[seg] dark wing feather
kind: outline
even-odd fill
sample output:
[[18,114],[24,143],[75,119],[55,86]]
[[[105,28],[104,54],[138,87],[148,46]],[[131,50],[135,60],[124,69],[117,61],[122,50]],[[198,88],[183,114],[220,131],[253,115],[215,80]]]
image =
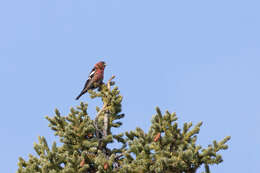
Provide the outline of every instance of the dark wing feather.
[[96,71],[95,66],[91,71],[88,77],[88,80],[93,78]]
[[76,101],[77,100],[84,94],[88,91],[88,88],[89,90],[92,82],[90,81],[92,81],[96,71],[95,68],[93,68],[90,73],[88,79],[85,84],[83,89],[80,94],[76,97]]

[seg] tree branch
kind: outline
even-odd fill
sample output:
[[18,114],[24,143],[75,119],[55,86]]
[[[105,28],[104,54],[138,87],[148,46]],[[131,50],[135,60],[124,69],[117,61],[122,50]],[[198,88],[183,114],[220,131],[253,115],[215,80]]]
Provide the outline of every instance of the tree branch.
[[[98,118],[101,113],[106,110],[107,104],[109,103],[104,103],[103,107],[99,111],[96,116],[94,124],[95,127],[98,132],[97,135],[98,138],[99,136],[99,134],[98,133],[100,133],[104,136],[107,136],[108,124],[108,115],[109,115],[108,111],[105,112],[104,119],[104,125],[103,134],[102,132],[98,127]],[[115,78],[115,75],[114,75],[108,80],[107,87],[110,92],[111,85],[111,81]]]
[[108,80],[107,86],[110,91],[111,84],[111,82],[115,77],[115,75],[111,75],[113,76]]
[[[105,111],[104,120],[104,124],[103,135],[106,136],[107,136],[108,128],[108,120],[109,112],[107,111]],[[115,77],[114,74],[109,80],[107,84],[107,87],[110,92],[111,82]]]

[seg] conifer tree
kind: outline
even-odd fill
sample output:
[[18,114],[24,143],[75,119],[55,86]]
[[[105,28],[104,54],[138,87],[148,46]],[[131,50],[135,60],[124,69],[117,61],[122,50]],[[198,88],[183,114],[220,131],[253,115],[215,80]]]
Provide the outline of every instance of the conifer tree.
[[[125,116],[121,112],[121,108],[122,96],[120,95],[118,87],[114,87],[113,76],[107,83],[102,85],[98,91],[88,91],[92,99],[102,99],[102,107],[96,107],[97,112],[93,120],[87,112],[88,104],[82,102],[75,108],[71,108],[70,113],[63,117],[56,108],[54,117],[45,117],[49,122],[49,127],[55,132],[54,134],[59,137],[61,144],[58,146],[55,141],[50,148],[44,137],[38,137],[38,143],[34,143],[34,149],[38,156],[29,155],[29,160],[25,161],[23,158],[19,158],[18,169],[17,173],[103,173],[107,172],[136,173],[195,173],[200,167],[204,166],[206,173],[210,172],[209,165],[218,164],[223,161],[221,155],[217,153],[228,148],[226,144],[230,137],[226,137],[220,142],[215,141],[205,149],[197,144],[197,136],[200,130],[201,122],[196,125],[192,128],[192,123],[185,123],[181,129],[177,122],[177,118],[175,113],[166,112],[162,114],[159,108],[156,108],[156,115],[153,116],[151,127],[147,133],[138,127],[133,131],[117,134],[112,133],[112,128],[119,128],[122,124],[119,120]],[[118,147],[109,147],[108,145],[117,142],[122,145]]]

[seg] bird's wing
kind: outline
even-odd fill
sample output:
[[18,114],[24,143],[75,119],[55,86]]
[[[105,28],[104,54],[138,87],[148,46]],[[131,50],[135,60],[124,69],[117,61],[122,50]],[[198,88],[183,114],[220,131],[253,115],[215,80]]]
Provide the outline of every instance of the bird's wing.
[[84,90],[88,90],[89,88],[89,86],[88,86],[90,82],[93,78],[95,74],[96,70],[97,69],[93,68],[90,73],[88,77],[88,79],[85,84],[83,90],[84,92]]
[[88,79],[85,84],[84,87],[79,95],[76,99],[77,100],[85,93],[89,90],[87,89],[90,89],[91,83],[93,83],[93,81],[96,70],[97,69],[93,68],[90,73],[88,77]]
[[88,80],[92,79],[93,78],[96,71],[95,66],[91,71],[89,75]]

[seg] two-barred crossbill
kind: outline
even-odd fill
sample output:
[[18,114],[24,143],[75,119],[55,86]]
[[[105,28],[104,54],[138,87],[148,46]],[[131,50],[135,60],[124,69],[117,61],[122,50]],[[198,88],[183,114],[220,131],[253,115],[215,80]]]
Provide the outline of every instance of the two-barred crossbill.
[[96,63],[94,67],[91,71],[88,77],[88,79],[85,84],[83,89],[80,94],[76,97],[76,101],[77,100],[90,89],[94,89],[99,87],[103,82],[104,74],[104,70],[106,65],[107,64],[103,61]]

